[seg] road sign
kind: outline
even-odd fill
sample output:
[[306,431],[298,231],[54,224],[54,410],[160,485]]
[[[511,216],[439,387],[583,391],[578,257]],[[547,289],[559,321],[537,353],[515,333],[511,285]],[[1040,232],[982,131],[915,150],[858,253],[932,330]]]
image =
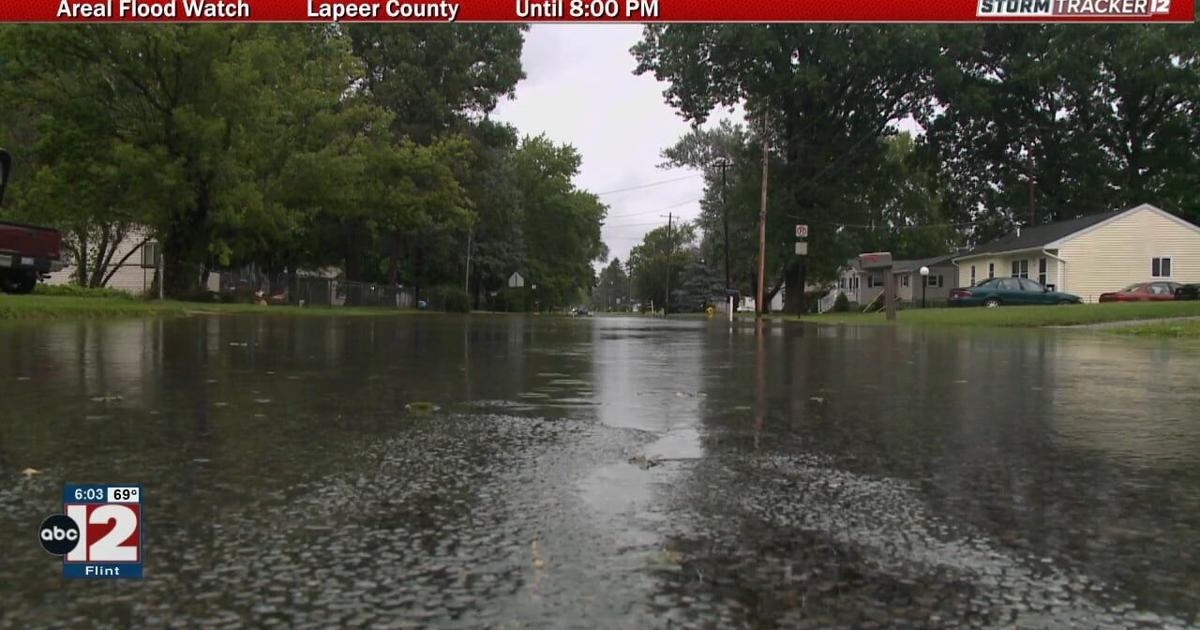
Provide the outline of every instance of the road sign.
[[795,227],[795,238],[807,238],[809,234],[808,226],[805,224],[797,224]]
[[801,256],[808,255],[808,243],[804,241],[799,241],[795,243],[795,254]]

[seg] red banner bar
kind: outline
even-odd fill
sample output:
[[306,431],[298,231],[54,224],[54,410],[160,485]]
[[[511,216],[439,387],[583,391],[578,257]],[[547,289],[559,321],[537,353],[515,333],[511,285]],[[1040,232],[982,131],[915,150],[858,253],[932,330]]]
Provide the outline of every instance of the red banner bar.
[[1187,0],[511,0],[0,0],[0,22],[94,23],[99,22],[383,22],[397,23],[420,22],[890,22],[954,23],[1019,22],[1059,22],[1186,23],[1195,21],[1195,2]]

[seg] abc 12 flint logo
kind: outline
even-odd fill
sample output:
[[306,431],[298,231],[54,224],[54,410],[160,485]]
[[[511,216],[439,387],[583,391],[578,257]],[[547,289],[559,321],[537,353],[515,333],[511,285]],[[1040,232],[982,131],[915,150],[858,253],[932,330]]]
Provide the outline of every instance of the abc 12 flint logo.
[[50,515],[40,525],[38,536],[42,548],[50,554],[63,557],[64,577],[73,578],[118,579],[139,579],[143,577],[142,538],[142,487],[133,485],[97,485],[69,485],[64,488],[64,513]]

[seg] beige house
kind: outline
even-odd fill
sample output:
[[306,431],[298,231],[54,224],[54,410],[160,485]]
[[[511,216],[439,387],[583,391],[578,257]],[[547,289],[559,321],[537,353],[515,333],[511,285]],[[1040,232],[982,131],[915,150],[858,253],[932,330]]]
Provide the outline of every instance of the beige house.
[[1052,289],[1077,294],[1089,303],[1097,301],[1101,293],[1118,290],[1127,285],[1156,279],[1200,283],[1200,227],[1147,203],[1131,209],[1094,215],[1017,230],[953,259],[958,266],[958,284],[966,288],[991,277],[1020,277],[1033,279]]
[[[958,271],[951,259],[951,254],[937,257],[914,260],[894,260],[892,272],[896,279],[896,295],[901,302],[919,304],[922,299],[922,283],[927,283],[923,293],[928,303],[936,304],[947,301],[950,289],[957,287]],[[840,270],[837,288],[847,295],[848,301],[864,306],[877,298],[884,290],[884,271],[863,271],[859,266],[858,258],[852,258]],[[919,273],[922,267],[928,268],[930,273],[924,277]]]

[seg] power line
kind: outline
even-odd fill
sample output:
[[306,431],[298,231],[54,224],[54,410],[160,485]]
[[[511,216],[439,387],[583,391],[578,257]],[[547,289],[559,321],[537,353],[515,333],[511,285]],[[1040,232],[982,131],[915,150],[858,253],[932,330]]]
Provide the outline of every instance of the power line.
[[623,218],[650,214],[672,209],[692,203],[700,202],[702,200],[698,198],[696,199],[691,199],[658,209],[618,215],[613,215],[606,218]]
[[704,175],[702,172],[672,179],[664,180],[618,189],[595,193],[595,195],[600,196],[620,193],[643,189],[700,177]]
[[604,227],[609,228],[614,228],[635,227],[653,225],[661,225],[661,221],[656,221],[654,222],[631,223],[623,224],[617,224],[613,225],[605,224]]

